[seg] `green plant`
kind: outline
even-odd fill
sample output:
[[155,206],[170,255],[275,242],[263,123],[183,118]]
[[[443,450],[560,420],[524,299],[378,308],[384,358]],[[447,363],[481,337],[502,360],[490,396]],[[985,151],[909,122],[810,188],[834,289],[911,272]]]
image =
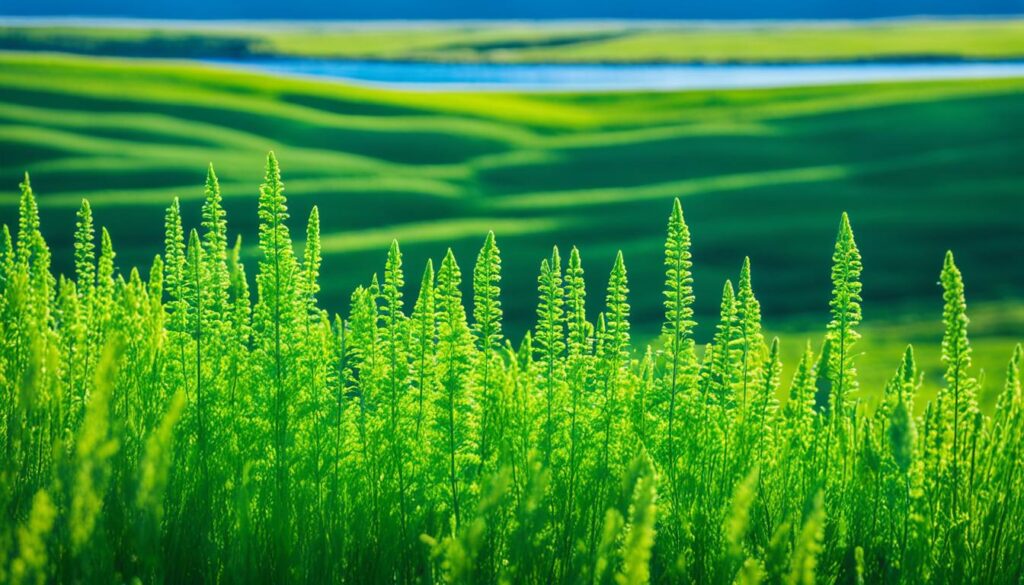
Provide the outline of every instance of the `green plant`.
[[1024,571],[1024,478],[1020,348],[1015,349],[995,411],[983,413],[976,404],[985,379],[972,373],[963,280],[950,254],[943,265],[945,382],[933,403],[921,404],[922,375],[910,347],[872,409],[859,400],[853,345],[861,317],[860,258],[848,218],[844,214],[835,246],[831,321],[818,352],[808,343],[791,382],[782,381],[780,341],[765,342],[749,259],[723,291],[720,319],[712,341],[702,346],[694,337],[690,237],[678,199],[671,209],[665,253],[665,323],[658,342],[639,351],[630,332],[627,270],[621,252],[611,269],[603,311],[589,321],[582,258],[574,247],[565,266],[556,248],[540,265],[537,327],[516,347],[502,334],[501,257],[494,233],[487,235],[473,271],[471,312],[463,302],[463,274],[450,250],[436,275],[428,262],[411,315],[405,312],[405,279],[400,246],[392,242],[382,274],[353,292],[347,318],[329,314],[318,302],[321,256],[319,210],[310,214],[301,256],[293,248],[280,170],[271,154],[259,200],[259,260],[253,304],[238,239],[231,250],[216,176],[210,168],[199,229],[187,230],[176,199],[166,214],[165,253],[154,260],[148,276],[117,271],[111,236],[101,228],[98,256],[90,206],[82,202],[74,235],[75,277],[54,279],[31,184],[23,182],[16,239],[6,226],[0,241],[0,458],[0,503],[8,520],[0,528],[0,582],[206,582],[571,583],[883,581],[1017,582]]

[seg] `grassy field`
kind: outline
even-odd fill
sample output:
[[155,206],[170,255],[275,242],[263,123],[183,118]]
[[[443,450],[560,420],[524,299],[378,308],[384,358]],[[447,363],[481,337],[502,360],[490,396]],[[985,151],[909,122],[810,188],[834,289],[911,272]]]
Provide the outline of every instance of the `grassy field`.
[[[211,174],[205,186],[202,227],[185,236],[178,203],[167,210],[165,262],[157,258],[148,276],[117,277],[109,234],[103,229],[98,257],[92,212],[83,204],[75,230],[75,274],[55,279],[33,189],[22,182],[16,244],[0,239],[0,482],[7,522],[0,524],[0,583],[350,583],[391,585],[753,583],[1013,583],[1024,571],[1024,460],[1020,456],[1024,417],[1020,372],[1024,350],[1017,344],[995,403],[971,366],[963,277],[948,252],[940,276],[943,299],[943,337],[916,344],[948,365],[936,395],[921,389],[922,373],[910,349],[882,391],[858,374],[888,369],[860,357],[862,259],[847,214],[842,215],[832,256],[831,318],[820,357],[808,346],[796,375],[782,379],[779,338],[767,343],[747,261],[723,304],[724,323],[700,357],[692,331],[691,240],[678,197],[666,226],[663,346],[639,348],[630,326],[630,286],[622,253],[617,254],[600,316],[587,311],[580,253],[542,263],[536,334],[517,343],[502,334],[501,286],[533,276],[503,272],[493,234],[489,234],[472,269],[473,297],[463,296],[464,273],[450,249],[412,303],[399,244],[390,245],[383,279],[355,290],[346,317],[319,298],[321,229],[314,210],[298,255],[278,161],[270,152],[259,196],[259,261],[243,272],[229,244],[220,188]],[[915,327],[895,322],[894,337],[913,335]]]
[[[99,224],[110,226],[120,266],[146,265],[160,249],[163,212],[173,194],[181,197],[188,222],[197,223],[205,166],[213,160],[222,181],[231,226],[255,243],[256,195],[266,151],[274,148],[283,164],[293,217],[301,224],[314,202],[320,209],[324,232],[323,302],[340,311],[353,287],[382,269],[388,242],[400,238],[408,267],[419,267],[452,244],[464,267],[469,266],[489,228],[504,250],[506,324],[515,336],[533,323],[536,294],[532,277],[552,244],[582,249],[596,306],[617,248],[623,248],[630,273],[634,324],[649,334],[661,320],[661,245],[671,197],[680,196],[693,233],[697,304],[702,337],[714,321],[723,279],[736,277],[743,255],[750,254],[768,329],[782,333],[790,356],[800,350],[805,334],[827,320],[830,250],[840,212],[849,211],[864,256],[866,319],[906,315],[907,325],[866,328],[870,356],[894,367],[903,342],[939,338],[940,291],[936,283],[944,251],[951,247],[966,275],[968,299],[987,316],[978,320],[977,356],[986,370],[999,372],[1024,327],[1019,308],[1024,287],[1024,234],[1020,148],[1024,135],[1024,80],[898,84],[747,91],[632,94],[477,94],[396,92],[271,77],[182,64],[41,55],[0,55],[0,224],[15,221],[17,183],[27,169],[40,196],[44,229],[62,270],[70,266],[71,230],[81,197],[90,198]],[[924,367],[937,374],[937,356],[923,356]],[[880,384],[889,367],[870,368]]]
[[860,23],[834,22],[746,24],[682,24],[558,23],[542,26],[520,23],[493,25],[470,23],[412,25],[318,24],[238,24],[160,23],[113,26],[102,21],[80,25],[0,25],[0,49],[49,50],[108,55],[245,57],[264,56],[477,62],[779,62],[844,61],[870,59],[1017,59],[1024,57],[1024,20],[1004,19],[1000,20],[903,20]]

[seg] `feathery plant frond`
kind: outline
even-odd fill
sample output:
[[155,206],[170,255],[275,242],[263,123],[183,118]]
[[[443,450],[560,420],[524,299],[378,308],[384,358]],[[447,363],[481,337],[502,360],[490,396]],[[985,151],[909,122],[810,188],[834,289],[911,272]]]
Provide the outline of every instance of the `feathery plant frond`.
[[942,341],[942,360],[946,368],[944,376],[946,385],[941,392],[940,399],[948,411],[944,418],[952,423],[945,431],[952,441],[950,481],[953,513],[957,514],[962,481],[962,467],[967,456],[966,449],[970,442],[969,436],[973,434],[968,425],[978,411],[974,380],[968,375],[971,364],[971,350],[967,334],[968,321],[962,276],[954,261],[952,252],[947,251],[940,277],[944,302],[943,316],[945,330]]
[[626,270],[622,253],[618,251],[609,279],[606,300],[606,316],[604,338],[604,351],[602,357],[617,366],[622,366],[629,355],[630,330],[629,321],[628,286]]
[[473,443],[475,427],[474,410],[467,382],[470,365],[472,342],[461,294],[461,271],[450,248],[441,264],[437,279],[438,340],[437,347],[438,379],[441,391],[435,405],[435,423],[437,435],[433,444],[440,446],[447,478],[439,485],[445,485],[448,497],[448,511],[452,516],[455,526],[459,526],[461,509],[473,481],[472,473],[477,457]]
[[313,206],[308,220],[302,267],[302,283],[300,288],[302,292],[306,311],[315,313],[317,304],[316,297],[320,290],[319,279],[321,262],[322,264],[320,237],[320,224],[318,206]]
[[433,391],[436,378],[436,353],[437,313],[435,303],[435,276],[432,261],[428,260],[422,276],[418,296],[414,306],[411,321],[411,344],[413,385],[416,393],[416,414],[415,433],[418,444],[423,440],[422,430],[424,422],[426,402]]
[[76,283],[80,296],[84,299],[89,299],[96,280],[95,234],[91,209],[88,200],[83,199],[81,206],[77,214],[78,220],[76,224],[75,239],[75,255]]
[[500,251],[496,243],[494,233],[489,231],[478,255],[473,274],[473,324],[472,329],[478,351],[474,368],[474,382],[480,392],[480,409],[479,456],[481,465],[490,465],[503,441],[504,424],[500,417],[501,383],[500,373],[502,366],[498,352],[503,341],[500,293],[501,267]]
[[257,300],[253,317],[255,351],[268,385],[264,399],[268,406],[273,473],[272,531],[282,543],[274,549],[282,556],[271,560],[275,572],[283,578],[289,562],[288,546],[284,542],[293,527],[289,504],[291,455],[289,449],[292,439],[290,420],[295,392],[288,365],[297,346],[296,328],[299,288],[297,281],[297,265],[287,224],[289,216],[278,163],[271,152],[267,158],[266,172],[258,199],[260,261],[257,277]]
[[208,172],[204,192],[204,202],[202,207],[203,249],[206,267],[204,271],[205,287],[208,291],[211,316],[219,322],[222,314],[226,313],[229,300],[230,276],[228,265],[228,242],[226,212],[223,208],[220,186],[211,163],[208,168]]
[[488,232],[475,264],[473,285],[474,297],[474,319],[473,330],[482,351],[494,350],[500,346],[503,339],[501,325],[502,312],[500,297],[501,264],[500,253],[493,232]]
[[25,266],[31,265],[38,271],[48,267],[45,263],[48,252],[40,230],[40,222],[38,205],[31,186],[29,175],[26,173],[20,187],[21,193],[19,201],[19,225],[17,241],[17,258]]
[[737,404],[733,393],[734,385],[742,372],[736,367],[737,362],[742,363],[741,352],[738,347],[741,343],[735,294],[732,282],[728,280],[724,283],[720,308],[720,318],[713,341],[711,345],[714,349],[712,353],[713,357],[709,371],[709,390],[717,402],[724,405],[734,406]]
[[542,261],[538,281],[540,299],[537,311],[538,321],[536,331],[533,337],[534,345],[542,369],[538,389],[543,398],[544,411],[539,416],[543,423],[539,448],[543,454],[545,467],[551,467],[557,439],[562,431],[560,413],[564,411],[563,389],[564,375],[562,368],[562,359],[565,348],[564,337],[564,293],[562,287],[561,260],[556,246],[552,251],[551,257]]
[[737,283],[735,327],[739,337],[737,341],[740,357],[739,386],[740,404],[742,409],[747,410],[750,394],[757,384],[761,376],[762,363],[765,356],[765,345],[761,327],[760,305],[753,293],[750,258],[745,256]]
[[680,200],[675,198],[668,225],[668,234],[665,245],[665,320],[662,326],[662,333],[668,377],[665,383],[667,394],[667,412],[662,416],[666,420],[664,457],[674,504],[679,504],[675,499],[677,454],[676,447],[677,426],[680,416],[681,392],[690,391],[696,383],[697,367],[693,329],[696,325],[692,306],[694,302],[690,234],[684,219]]
[[832,278],[833,289],[831,303],[832,319],[828,326],[828,338],[830,346],[830,359],[828,363],[828,374],[831,382],[830,411],[839,416],[849,407],[851,394],[857,390],[852,348],[860,336],[856,329],[861,320],[861,286],[860,277],[862,269],[861,256],[855,242],[848,216],[843,213],[833,255]]
[[620,458],[611,449],[621,438],[620,432],[624,426],[624,401],[622,396],[625,383],[625,376],[630,356],[630,335],[627,273],[621,251],[619,250],[609,277],[606,298],[606,309],[602,325],[598,331],[599,374],[602,388],[598,397],[599,411],[603,420],[601,432],[602,449],[601,456],[601,473],[617,472]]
[[[944,302],[941,387],[908,347],[872,400],[859,400],[854,348],[861,319],[861,259],[845,214],[833,249],[831,319],[823,339],[806,343],[791,379],[781,380],[785,346],[776,338],[767,343],[748,258],[735,281],[723,283],[719,319],[708,341],[695,323],[690,232],[678,200],[672,203],[663,258],[665,315],[656,341],[631,332],[628,276],[621,251],[615,256],[601,313],[588,316],[583,260],[575,247],[564,264],[556,249],[539,264],[537,325],[516,341],[503,330],[501,254],[489,232],[473,267],[471,321],[458,262],[449,249],[436,272],[428,259],[411,312],[406,307],[403,250],[393,241],[381,272],[352,293],[346,318],[329,310],[319,292],[323,257],[319,208],[312,206],[300,253],[293,246],[280,168],[270,153],[258,199],[259,232],[252,299],[240,236],[228,247],[228,227],[218,180],[210,166],[196,230],[175,198],[165,214],[164,250],[147,270],[119,270],[111,233],[94,223],[88,200],[74,218],[73,275],[55,277],[29,178],[21,184],[18,224],[0,230],[0,504],[9,521],[0,525],[0,583],[185,582],[236,583],[642,583],[1015,582],[1024,571],[1024,409],[1020,372],[1024,351],[1017,345],[997,390],[972,373],[963,277],[949,253],[940,274]],[[994,409],[982,411],[979,396],[996,396]]]
[[179,200],[175,197],[165,216],[165,251],[164,255],[166,288],[173,302],[180,302],[185,298],[180,288],[184,285],[185,244]]

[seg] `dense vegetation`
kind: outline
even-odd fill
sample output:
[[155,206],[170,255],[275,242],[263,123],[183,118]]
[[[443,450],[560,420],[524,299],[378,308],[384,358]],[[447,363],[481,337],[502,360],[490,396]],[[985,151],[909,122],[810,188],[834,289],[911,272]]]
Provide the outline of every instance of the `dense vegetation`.
[[[502,332],[502,262],[497,239],[490,233],[466,276],[450,250],[436,269],[428,261],[415,302],[406,302],[403,254],[393,241],[381,273],[353,291],[348,317],[331,314],[319,303],[319,212],[313,207],[300,255],[294,251],[278,163],[271,154],[259,198],[259,251],[253,296],[237,243],[230,245],[218,179],[210,168],[198,229],[187,229],[177,199],[165,213],[165,247],[147,272],[118,273],[109,232],[96,233],[89,203],[82,201],[74,234],[74,276],[55,279],[29,179],[22,183],[18,226],[0,237],[0,405],[0,502],[7,519],[0,529],[0,582],[167,582],[634,583],[681,581],[758,583],[871,582],[1019,582],[1024,568],[1024,476],[1020,346],[1013,352],[1004,380],[977,378],[972,370],[963,278],[949,253],[942,268],[944,385],[927,405],[918,394],[922,376],[911,348],[893,357],[892,374],[875,409],[861,405],[857,370],[862,259],[846,215],[842,216],[832,258],[831,319],[820,342],[808,346],[792,379],[781,380],[779,343],[764,336],[750,261],[722,289],[720,317],[710,344],[696,344],[690,232],[677,199],[670,214],[663,264],[663,324],[658,345],[637,351],[631,337],[629,279],[622,253],[611,267],[601,313],[589,313],[583,260],[575,248],[564,261],[556,247],[539,265],[535,326],[516,343]],[[983,385],[1001,387],[997,407],[984,414],[976,402]]]
[[251,22],[191,23],[154,21],[112,25],[102,21],[19,23],[0,26],[0,49],[66,52],[109,56],[238,58],[295,57],[453,62],[541,63],[718,62],[768,63],[876,60],[969,60],[1016,59],[1024,55],[1020,18],[940,20],[914,19],[869,22],[737,23],[602,22],[550,23],[538,27],[535,23],[429,23],[397,25],[354,23],[268,23]]

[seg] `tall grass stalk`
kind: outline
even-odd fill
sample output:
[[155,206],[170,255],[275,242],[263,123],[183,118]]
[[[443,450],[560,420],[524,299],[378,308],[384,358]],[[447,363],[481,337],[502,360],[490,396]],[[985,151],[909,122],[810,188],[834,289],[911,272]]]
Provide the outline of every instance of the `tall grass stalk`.
[[[353,293],[346,316],[320,305],[320,215],[314,206],[300,248],[293,244],[280,169],[270,154],[259,194],[259,238],[253,295],[237,238],[232,248],[216,175],[209,169],[201,218],[185,217],[176,199],[166,212],[164,250],[147,272],[118,270],[113,242],[83,201],[74,229],[74,275],[54,277],[31,183],[22,182],[18,223],[0,233],[0,509],[0,583],[287,583],[451,583],[888,582],[1018,583],[1024,570],[1024,418],[1019,345],[1011,358],[994,412],[978,409],[986,379],[972,370],[964,280],[950,253],[942,265],[944,383],[932,402],[921,397],[923,377],[912,348],[892,357],[895,371],[883,389],[859,386],[855,343],[861,319],[861,261],[849,217],[842,215],[833,252],[831,318],[820,340],[809,340],[791,381],[782,379],[780,342],[765,342],[750,259],[722,289],[721,312],[712,340],[696,341],[690,232],[678,199],[670,208],[664,259],[665,320],[658,340],[640,348],[631,332],[626,257],[614,258],[600,312],[588,315],[583,260],[575,247],[564,265],[557,248],[539,264],[537,326],[514,344],[502,329],[501,262],[496,235],[487,234],[468,284],[450,249],[438,266],[428,261],[409,313],[401,248],[393,242],[381,270]],[[861,391],[879,393],[872,408],[857,396]]]

